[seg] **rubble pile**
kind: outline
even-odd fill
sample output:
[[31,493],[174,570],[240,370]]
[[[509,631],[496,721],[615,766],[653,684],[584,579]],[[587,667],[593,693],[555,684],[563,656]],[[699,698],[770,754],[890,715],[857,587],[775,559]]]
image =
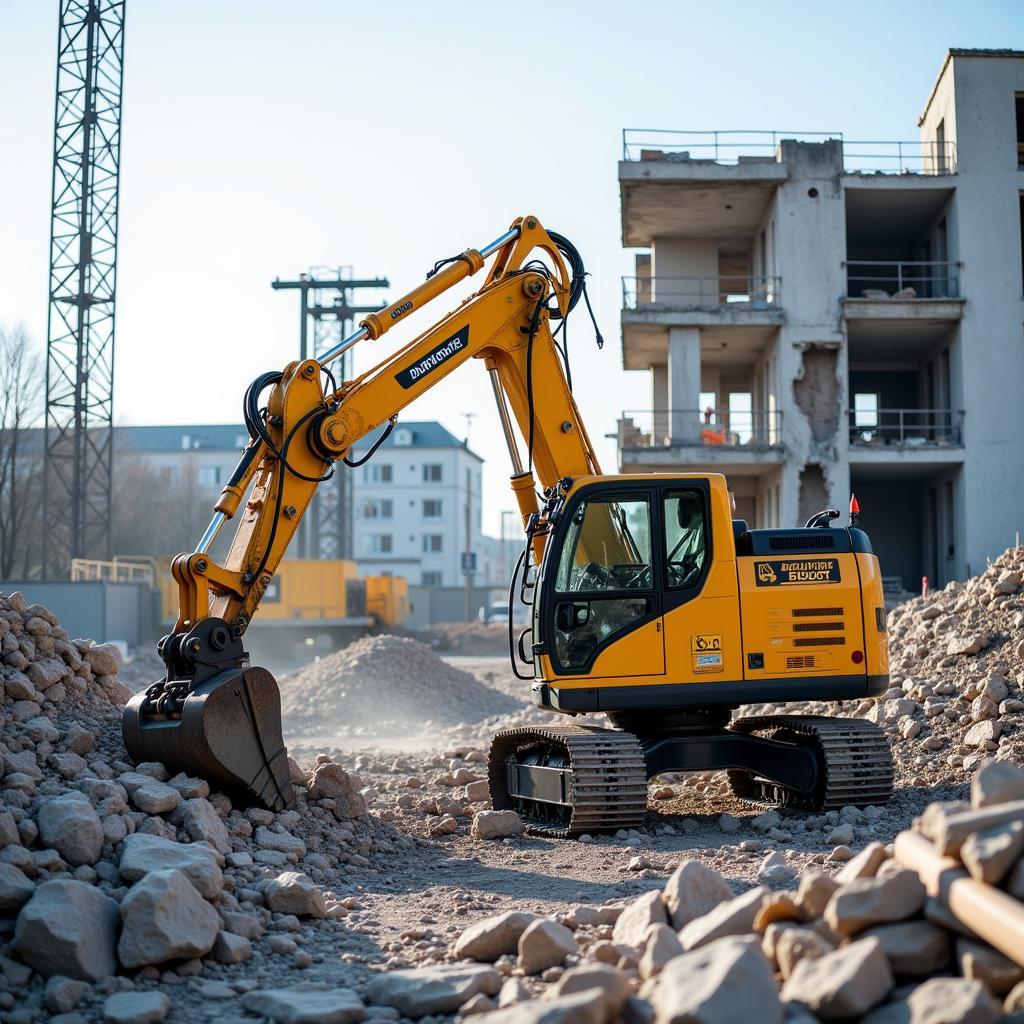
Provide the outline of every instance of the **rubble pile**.
[[[473,923],[449,947],[450,965],[388,972],[368,985],[366,996],[412,1017],[456,1010],[490,1024],[561,1024],[623,1020],[661,1024],[753,1020],[769,1022],[853,1019],[879,1024],[902,1022],[995,1022],[1024,1009],[1024,769],[1004,761],[990,759],[974,777],[971,803],[934,803],[891,848],[873,842],[833,874],[809,870],[782,892],[760,884],[736,896],[725,877],[697,860],[684,860],[664,884],[627,903],[576,907],[557,918],[514,910]],[[957,884],[974,886],[969,912],[954,913]],[[985,916],[983,897],[999,904],[1000,924]],[[973,929],[984,932],[1004,949],[992,946]],[[942,866],[938,875],[925,862],[931,859]]]
[[[356,902],[351,874],[383,867],[416,853],[416,842],[367,812],[362,781],[322,754],[303,768],[289,761],[298,804],[278,815],[263,809],[237,807],[201,779],[170,773],[160,763],[128,764],[120,733],[121,708],[133,691],[118,681],[118,648],[70,638],[47,608],[26,604],[19,593],[0,596],[0,1021],[49,1020],[48,1014],[68,1013],[67,1024],[87,1019],[130,1020],[162,1020],[170,1004],[154,987],[201,975],[225,998],[259,987],[258,977],[275,978],[283,965],[302,970],[314,961],[303,945],[344,924]],[[219,971],[251,959],[252,974],[237,992],[216,979]]]
[[[508,623],[494,623],[472,622],[470,623],[441,623],[431,626],[428,632],[431,646],[442,652],[463,655],[489,655],[508,654]],[[517,636],[523,627],[514,627],[514,632]]]
[[472,675],[446,663],[425,645],[411,638],[388,635],[362,637],[341,650],[280,680],[283,715],[286,727],[296,731],[307,729],[326,735],[365,731],[378,735],[419,733],[458,723],[471,722],[519,710],[522,703],[484,685]]

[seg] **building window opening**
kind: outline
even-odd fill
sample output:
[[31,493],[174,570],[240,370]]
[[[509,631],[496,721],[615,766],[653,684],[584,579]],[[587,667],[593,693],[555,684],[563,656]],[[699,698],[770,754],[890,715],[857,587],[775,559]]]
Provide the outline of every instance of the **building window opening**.
[[424,464],[422,468],[423,478],[423,482],[431,483],[436,482],[441,482],[442,478],[442,464]]
[[854,398],[854,426],[860,433],[863,440],[868,441],[876,434],[879,424],[880,394],[873,392],[867,393],[855,393]]
[[1022,286],[1024,290],[1024,192],[1019,194],[1019,214],[1021,241]]
[[1016,129],[1018,169],[1024,169],[1024,93],[1016,93],[1015,98]]
[[752,400],[752,394],[748,392],[731,392],[728,397],[728,421],[727,428],[737,444],[748,444],[752,440],[754,423]]

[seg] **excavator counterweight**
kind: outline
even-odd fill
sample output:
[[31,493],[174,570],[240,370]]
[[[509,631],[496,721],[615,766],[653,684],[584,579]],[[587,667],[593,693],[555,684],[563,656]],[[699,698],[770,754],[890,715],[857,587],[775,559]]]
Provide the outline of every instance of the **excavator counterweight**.
[[[892,760],[885,736],[874,724],[853,719],[782,715],[732,720],[732,711],[742,705],[872,697],[889,688],[885,609],[878,563],[854,513],[843,528],[834,509],[822,510],[801,529],[752,529],[734,518],[726,478],[712,472],[604,475],[573,396],[562,330],[586,290],[583,260],[567,238],[545,230],[535,217],[520,217],[494,243],[439,262],[423,284],[362,322],[358,331],[321,357],[258,376],[246,392],[243,410],[250,440],[196,549],[171,563],[180,601],[177,623],[160,645],[166,675],[126,705],[122,730],[129,753],[138,760],[160,760],[277,811],[293,801],[281,724],[279,688],[270,673],[249,664],[243,637],[321,480],[371,459],[405,407],[470,359],[482,360],[490,378],[512,467],[511,484],[522,517],[525,547],[510,584],[509,646],[514,672],[530,684],[533,703],[561,716],[606,712],[613,729],[555,725],[497,733],[490,752],[489,777],[493,807],[516,809],[535,833],[566,836],[638,825],[646,812],[646,781],[662,772],[725,770],[738,797],[756,804],[812,809],[885,803],[892,789]],[[371,343],[466,278],[483,270],[492,256],[482,288],[354,380],[334,382],[327,365],[354,344]],[[514,638],[512,604],[516,597],[532,605],[532,625]],[[235,533],[222,565],[209,552],[227,521],[235,519]],[[355,444],[376,431],[378,437],[358,463],[348,457]]]

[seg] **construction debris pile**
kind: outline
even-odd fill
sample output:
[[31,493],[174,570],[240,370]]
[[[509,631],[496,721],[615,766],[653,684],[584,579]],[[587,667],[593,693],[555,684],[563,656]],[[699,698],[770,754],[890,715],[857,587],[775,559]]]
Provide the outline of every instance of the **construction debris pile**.
[[665,884],[624,905],[579,906],[558,918],[510,911],[473,924],[454,942],[449,953],[456,966],[393,972],[372,982],[367,993],[411,1016],[435,1012],[481,1014],[481,1024],[525,1024],[620,1020],[674,1024],[685,1022],[863,1020],[876,1024],[910,1022],[987,1024],[1024,1008],[1024,770],[1006,761],[991,761],[975,776],[970,804],[934,804],[895,844],[895,855],[880,843],[871,843],[836,874],[806,871],[792,891],[775,891],[761,884],[735,897],[724,876],[697,860],[683,860]]
[[411,638],[388,635],[364,636],[339,651],[280,680],[283,718],[287,729],[313,731],[320,735],[343,735],[368,731],[375,735],[420,733],[466,721],[477,722],[491,716],[513,712],[522,708],[522,703],[482,684],[475,677],[442,661],[429,647]]
[[[190,995],[197,1001],[241,996],[256,1007],[284,965],[302,969],[314,962],[304,944],[342,925],[358,902],[347,874],[414,855],[416,842],[367,812],[360,780],[323,755],[306,769],[289,762],[298,798],[296,808],[277,814],[258,808],[240,809],[201,779],[171,774],[160,763],[128,764],[120,736],[121,707],[132,691],[116,680],[120,654],[115,646],[71,639],[48,610],[15,594],[0,597],[0,776],[0,1020],[35,1021],[77,1009],[64,1023],[85,1020],[78,1012],[102,1012],[106,1020],[162,1020],[171,1003],[158,987],[201,974],[206,981]],[[217,974],[251,958],[251,968],[241,988],[230,989]]]
[[[507,653],[508,647],[508,623],[495,623],[471,622],[469,623],[441,623],[432,625],[427,633],[431,645],[437,650],[444,653],[466,655],[491,655]],[[513,627],[516,634],[524,627]]]

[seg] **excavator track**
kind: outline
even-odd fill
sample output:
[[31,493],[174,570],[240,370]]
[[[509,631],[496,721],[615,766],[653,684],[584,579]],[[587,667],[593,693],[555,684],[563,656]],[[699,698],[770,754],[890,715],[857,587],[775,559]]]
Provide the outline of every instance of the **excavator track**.
[[645,818],[647,795],[647,775],[644,755],[637,738],[628,732],[579,726],[553,726],[504,730],[494,735],[489,754],[488,771],[492,806],[496,809],[514,809],[522,816],[529,834],[566,838],[590,832],[603,832],[639,827]]
[[781,787],[741,770],[729,770],[728,775],[734,794],[746,802],[763,807],[785,807],[814,811],[836,809],[849,805],[858,807],[886,805],[892,794],[894,771],[891,750],[884,732],[874,724],[860,719],[833,718],[820,716],[759,716],[735,720],[729,727],[735,731],[802,744],[814,750],[819,761],[820,779],[813,793],[807,794]]

